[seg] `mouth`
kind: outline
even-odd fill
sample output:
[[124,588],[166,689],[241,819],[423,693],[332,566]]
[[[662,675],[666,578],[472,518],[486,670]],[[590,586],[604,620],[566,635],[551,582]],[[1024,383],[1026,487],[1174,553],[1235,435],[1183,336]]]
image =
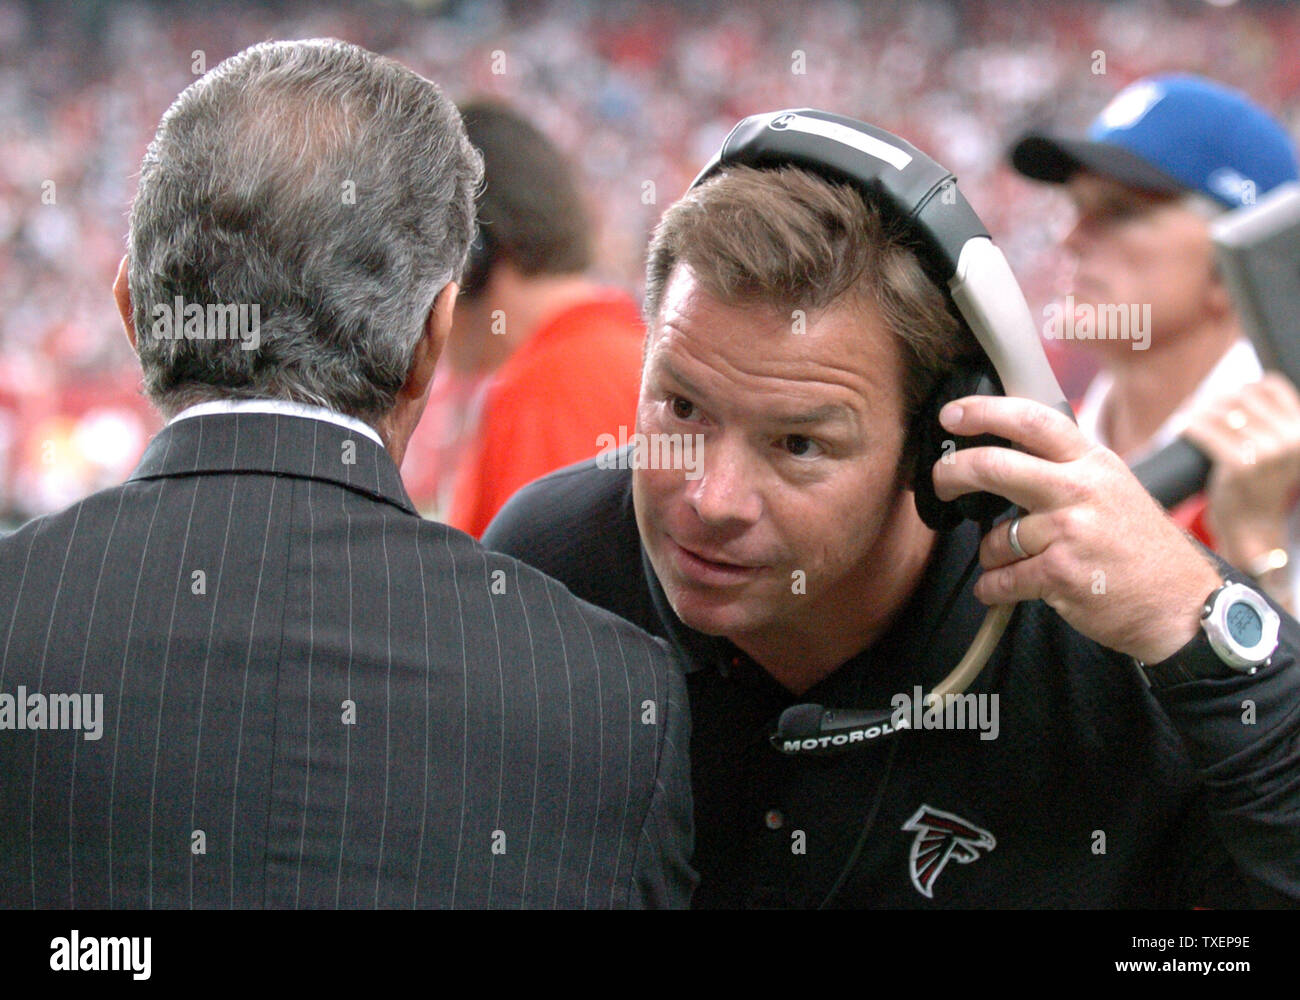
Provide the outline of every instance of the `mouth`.
[[743,564],[712,557],[684,547],[668,536],[664,536],[668,542],[670,559],[680,575],[699,583],[714,586],[732,586],[752,580],[765,567],[761,565]]
[[1077,272],[1066,282],[1061,282],[1060,296],[1071,295],[1081,303],[1090,301],[1101,296],[1105,292],[1105,287],[1101,281],[1087,273]]

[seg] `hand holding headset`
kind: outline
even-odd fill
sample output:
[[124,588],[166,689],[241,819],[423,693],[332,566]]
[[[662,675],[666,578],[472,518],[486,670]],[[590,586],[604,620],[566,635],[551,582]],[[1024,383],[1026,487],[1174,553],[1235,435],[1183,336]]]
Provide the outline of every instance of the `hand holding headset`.
[[[1029,398],[1074,416],[1047,360],[1026,300],[1006,260],[958,188],[953,174],[910,144],[885,130],[837,114],[800,108],[757,115],[741,120],[691,186],[695,187],[718,172],[737,165],[768,169],[790,165],[810,170],[834,182],[851,183],[884,212],[902,223],[918,244],[918,258],[927,276],[944,292],[954,313],[979,341],[990,370],[961,373],[939,387],[911,430],[909,444],[917,454],[913,483],[919,515],[932,530],[950,530],[969,518],[985,523],[1010,506],[1004,498],[971,493],[950,502],[939,501],[934,491],[931,468],[943,453],[943,440],[954,438],[940,429],[936,415],[946,402],[972,393],[1005,394]],[[827,710],[815,705],[794,705],[783,714],[772,744],[785,753],[816,753],[869,742],[894,731],[887,723],[892,713]],[[960,694],[979,675],[1006,627],[1015,605],[991,607],[965,656],[931,695]],[[988,443],[978,439],[954,439],[957,448]]]

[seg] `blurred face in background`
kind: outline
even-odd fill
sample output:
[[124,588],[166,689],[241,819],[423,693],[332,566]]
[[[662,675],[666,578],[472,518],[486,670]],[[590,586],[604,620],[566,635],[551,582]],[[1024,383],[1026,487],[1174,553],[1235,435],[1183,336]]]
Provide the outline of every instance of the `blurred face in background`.
[[[904,439],[901,350],[871,308],[839,302],[807,317],[806,332],[792,332],[790,312],[763,305],[729,306],[708,294],[685,265],[674,270],[647,343],[637,429],[642,434],[703,435],[702,474],[690,479],[680,470],[641,469],[633,472],[636,515],[643,543],[673,608],[686,624],[708,634],[766,639],[791,631],[843,630],[916,538],[919,519],[898,471]],[[807,588],[792,586],[802,576]]]
[[1159,351],[1164,344],[1205,322],[1217,307],[1216,292],[1221,299],[1206,215],[1182,196],[1170,196],[1135,189],[1108,178],[1082,171],[1066,184],[1075,209],[1075,223],[1063,243],[1074,264],[1059,290],[1074,297],[1077,324],[1081,324],[1080,306],[1093,308],[1098,328],[1097,340],[1078,340],[1081,345],[1108,353],[1133,353],[1133,329],[1129,339],[1102,339],[1108,321],[1115,322],[1115,312],[1104,307],[1121,306],[1128,310],[1130,319],[1141,318],[1143,307],[1150,306],[1150,351]]

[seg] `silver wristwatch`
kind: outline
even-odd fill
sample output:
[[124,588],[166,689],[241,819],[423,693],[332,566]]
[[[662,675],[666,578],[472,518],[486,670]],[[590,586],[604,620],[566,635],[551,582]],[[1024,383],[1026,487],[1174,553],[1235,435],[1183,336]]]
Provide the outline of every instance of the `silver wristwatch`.
[[1258,592],[1240,583],[1228,582],[1215,589],[1206,600],[1201,616],[1202,634],[1169,659],[1156,664],[1137,663],[1152,685],[1160,687],[1190,681],[1214,678],[1222,679],[1242,674],[1253,674],[1259,668],[1268,664],[1277,647],[1280,617]]

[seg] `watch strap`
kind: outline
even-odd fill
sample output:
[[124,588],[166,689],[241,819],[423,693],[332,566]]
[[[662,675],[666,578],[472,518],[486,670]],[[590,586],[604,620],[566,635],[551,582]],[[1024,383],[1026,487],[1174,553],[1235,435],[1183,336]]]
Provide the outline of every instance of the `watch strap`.
[[1151,687],[1161,688],[1188,682],[1210,679],[1224,679],[1243,676],[1242,672],[1236,671],[1223,661],[1213,649],[1205,632],[1199,628],[1194,637],[1171,656],[1157,663],[1147,664],[1138,660],[1134,661]]

